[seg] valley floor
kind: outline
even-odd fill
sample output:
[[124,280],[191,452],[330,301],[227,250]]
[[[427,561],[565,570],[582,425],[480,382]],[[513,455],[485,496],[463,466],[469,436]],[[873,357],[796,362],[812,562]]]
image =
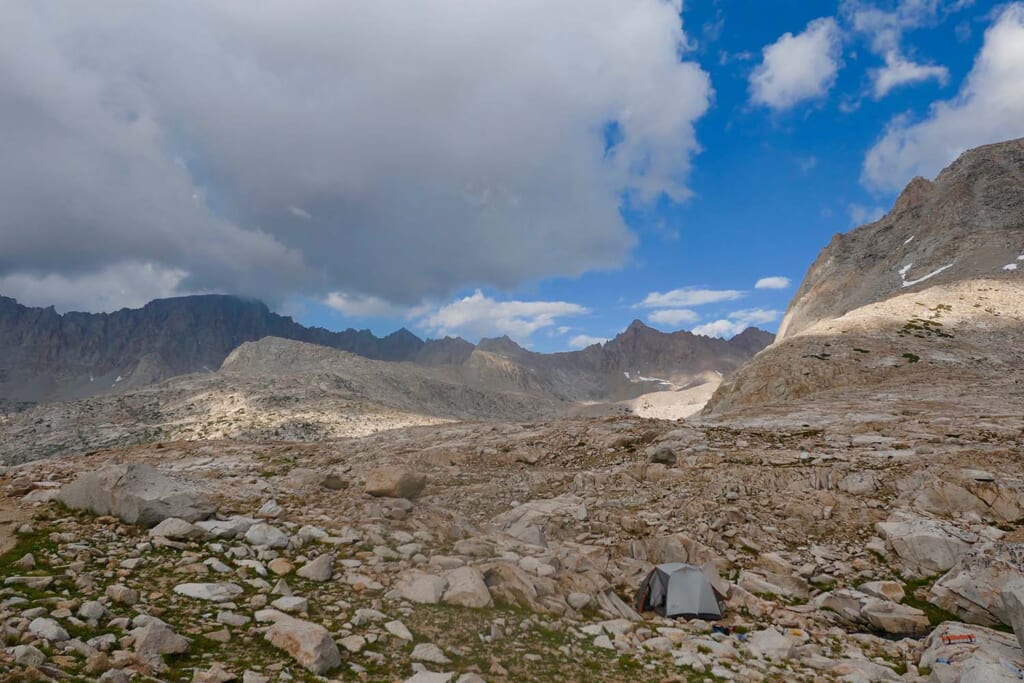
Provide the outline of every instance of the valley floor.
[[[202,439],[139,445],[17,465],[3,471],[1,508],[23,516],[14,547],[0,556],[0,628],[6,649],[0,651],[0,667],[16,680],[60,680],[273,681],[329,679],[380,681],[839,681],[950,681],[975,670],[975,681],[1016,680],[1024,655],[1008,627],[1013,619],[999,598],[1006,579],[1020,573],[1024,547],[1024,401],[995,405],[901,395],[859,396],[681,422],[625,416],[524,423],[453,423],[408,427],[352,438],[297,442]],[[68,509],[53,500],[58,490],[79,475],[117,463],[148,463],[177,481],[190,482],[209,495],[223,524],[163,524],[155,533],[116,518]],[[728,597],[720,634],[703,621],[669,620],[631,609],[636,587],[655,562],[714,564]],[[310,655],[303,640],[266,640],[282,624],[323,626],[328,642]],[[943,644],[942,635],[971,633],[973,644]],[[379,481],[404,472],[394,491],[380,491]],[[331,662],[331,642],[341,655]]]

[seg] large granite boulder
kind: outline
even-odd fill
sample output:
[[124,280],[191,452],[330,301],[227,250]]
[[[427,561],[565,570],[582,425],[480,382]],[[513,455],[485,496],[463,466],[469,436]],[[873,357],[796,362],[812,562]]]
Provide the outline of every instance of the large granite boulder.
[[426,484],[426,477],[421,474],[395,466],[384,466],[369,471],[365,476],[365,490],[372,496],[378,497],[411,499],[417,497],[422,491]]
[[1018,641],[1024,650],[1024,578],[1016,577],[1006,582],[1002,587],[1001,596],[1004,616],[1013,629]]
[[954,567],[937,581],[929,593],[928,601],[968,622],[987,626],[1012,625],[1010,618],[1005,610],[1003,596],[1005,586],[1012,581],[1024,579],[1024,543],[1011,544],[998,542],[977,543],[971,550],[960,558]]
[[152,528],[167,518],[178,518],[192,523],[210,517],[214,511],[214,506],[205,494],[194,484],[179,478],[166,476],[148,464],[131,463],[112,465],[82,473],[72,482],[61,489],[57,499],[69,508],[89,511],[99,515],[113,515],[128,523]]
[[918,578],[929,577],[948,570],[955,564],[959,556],[967,552],[975,538],[965,538],[954,526],[935,520],[898,513],[887,521],[876,524],[876,529],[887,541],[902,562],[908,575]]

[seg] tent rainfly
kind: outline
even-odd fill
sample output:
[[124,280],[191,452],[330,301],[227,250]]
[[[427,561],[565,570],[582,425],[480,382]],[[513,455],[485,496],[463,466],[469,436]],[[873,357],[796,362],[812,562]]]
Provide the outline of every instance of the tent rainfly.
[[690,564],[678,563],[668,563],[655,566],[641,584],[636,601],[638,611],[654,610],[662,616],[673,617],[697,618],[707,620],[717,620],[723,616],[717,592],[699,567]]

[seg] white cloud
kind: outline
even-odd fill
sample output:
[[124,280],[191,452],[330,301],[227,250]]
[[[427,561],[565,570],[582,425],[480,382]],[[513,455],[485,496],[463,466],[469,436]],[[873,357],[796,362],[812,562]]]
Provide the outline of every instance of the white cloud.
[[432,334],[440,336],[451,336],[460,335],[471,339],[507,335],[518,340],[525,340],[537,330],[557,325],[560,318],[588,314],[589,309],[574,303],[555,301],[498,301],[485,295],[478,289],[474,294],[447,304],[428,314],[420,322],[420,326]]
[[824,96],[834,84],[840,65],[842,49],[842,34],[834,18],[820,18],[810,22],[802,33],[796,35],[786,32],[774,43],[763,48],[763,61],[751,74],[749,81],[752,102],[778,110],[788,109],[803,101]]
[[[321,298],[334,291],[357,291],[404,305],[447,296],[471,282],[507,289],[535,279],[622,265],[636,241],[618,210],[624,193],[639,199],[685,200],[691,160],[699,149],[694,128],[713,97],[709,77],[695,62],[680,58],[689,42],[681,24],[679,0],[479,0],[425,0],[409,3],[350,0],[344,2],[192,0],[36,2],[4,2],[0,38],[0,128],[5,134],[0,166],[0,274],[101,272],[121,262],[151,263],[187,273],[179,288],[228,291],[280,300],[294,294]],[[621,139],[606,153],[603,129],[617,121]]]
[[322,302],[328,306],[348,316],[357,317],[397,317],[406,313],[406,309],[396,306],[381,298],[341,292],[331,292]]
[[649,322],[656,324],[677,327],[683,325],[692,324],[696,322],[700,319],[700,315],[694,311],[689,309],[665,309],[652,312],[648,317]]
[[605,338],[582,334],[573,337],[569,341],[569,347],[575,349],[580,349],[588,347],[594,344],[604,344],[609,340]]
[[770,276],[759,279],[755,284],[755,289],[785,289],[789,287],[792,281],[787,277],[781,276]]
[[894,89],[901,86],[935,79],[940,85],[947,85],[949,78],[948,68],[941,66],[919,64],[909,60],[895,52],[885,54],[885,67],[871,70],[875,99],[881,99]]
[[713,321],[694,327],[691,331],[695,334],[713,337],[730,338],[742,332],[749,327],[773,322],[779,319],[781,312],[773,309],[769,310],[757,308],[736,311],[728,314],[727,318]]
[[863,0],[845,0],[841,6],[841,12],[854,31],[868,40],[870,51],[883,58],[884,66],[870,69],[868,73],[872,81],[872,93],[875,100],[883,98],[895,88],[935,79],[941,85],[946,85],[949,78],[948,68],[940,65],[920,63],[905,54],[903,36],[906,31],[937,23],[971,3],[962,1],[936,0],[901,0],[887,10]]
[[715,290],[687,287],[664,292],[651,292],[635,307],[650,308],[680,308],[740,299],[744,296],[745,292],[737,290]]
[[884,135],[867,153],[861,178],[866,185],[880,190],[899,191],[914,175],[932,177],[965,150],[983,144],[1024,136],[1024,2],[1007,5],[986,33],[983,45],[957,96],[950,100],[933,103],[926,118],[914,123],[907,116],[896,117],[889,125]]
[[183,270],[170,269],[149,263],[122,263],[107,267],[100,271],[66,275],[52,274],[16,273],[0,277],[0,294],[12,297],[27,306],[54,306],[58,312],[76,311],[111,312],[124,307],[137,308],[154,299],[176,295],[186,274]]
[[858,226],[874,222],[885,216],[887,212],[884,208],[879,206],[871,207],[855,203],[848,205],[848,211],[851,226]]

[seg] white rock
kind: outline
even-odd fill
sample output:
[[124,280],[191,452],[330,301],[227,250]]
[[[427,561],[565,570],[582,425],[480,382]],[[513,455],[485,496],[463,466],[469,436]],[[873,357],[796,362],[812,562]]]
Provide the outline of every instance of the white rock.
[[88,510],[98,515],[114,515],[128,523],[151,527],[170,517],[180,518],[191,522],[209,517],[214,512],[214,506],[196,484],[164,475],[149,464],[130,463],[105,466],[97,470],[83,472],[72,482],[61,489],[57,499],[71,509]]
[[308,612],[309,604],[307,598],[292,596],[285,596],[274,600],[271,604],[272,607],[286,613],[301,613]]
[[414,648],[411,657],[414,661],[422,661],[437,664],[449,664],[451,661],[437,645],[430,643],[419,643]]
[[236,584],[232,583],[184,583],[174,587],[173,591],[177,594],[196,599],[218,602],[224,602],[229,601],[242,594],[244,590]]
[[414,640],[414,636],[411,632],[401,621],[394,620],[386,623],[384,627],[390,634],[402,640],[410,642]]
[[284,548],[288,546],[289,540],[288,536],[283,532],[270,524],[264,523],[259,523],[252,526],[246,531],[245,536],[246,542],[253,546],[271,548]]
[[399,578],[396,587],[403,599],[422,604],[438,604],[441,600],[447,587],[447,582],[444,578],[435,575],[416,572],[409,572]]
[[169,539],[176,540],[180,540],[202,538],[206,533],[205,531],[193,524],[183,519],[171,517],[163,520],[149,531],[149,535],[152,537],[160,536]]
[[[323,627],[315,623],[289,617],[278,612],[273,618],[274,622],[265,635],[265,639],[273,645],[285,651],[301,665],[315,674],[323,674],[341,664],[341,655],[329,632]],[[264,610],[262,616],[269,617],[267,613],[275,610]],[[255,616],[260,620],[261,612]]]
[[444,603],[468,607],[481,608],[492,605],[492,599],[481,572],[474,567],[465,566],[448,572],[444,575],[448,585],[442,599]]
[[60,626],[58,622],[50,618],[38,617],[33,620],[29,625],[29,632],[39,637],[52,642],[60,642],[68,640],[70,637],[66,630]]
[[331,580],[333,573],[333,555],[329,554],[323,554],[306,564],[297,571],[298,576],[317,582],[325,582]]

